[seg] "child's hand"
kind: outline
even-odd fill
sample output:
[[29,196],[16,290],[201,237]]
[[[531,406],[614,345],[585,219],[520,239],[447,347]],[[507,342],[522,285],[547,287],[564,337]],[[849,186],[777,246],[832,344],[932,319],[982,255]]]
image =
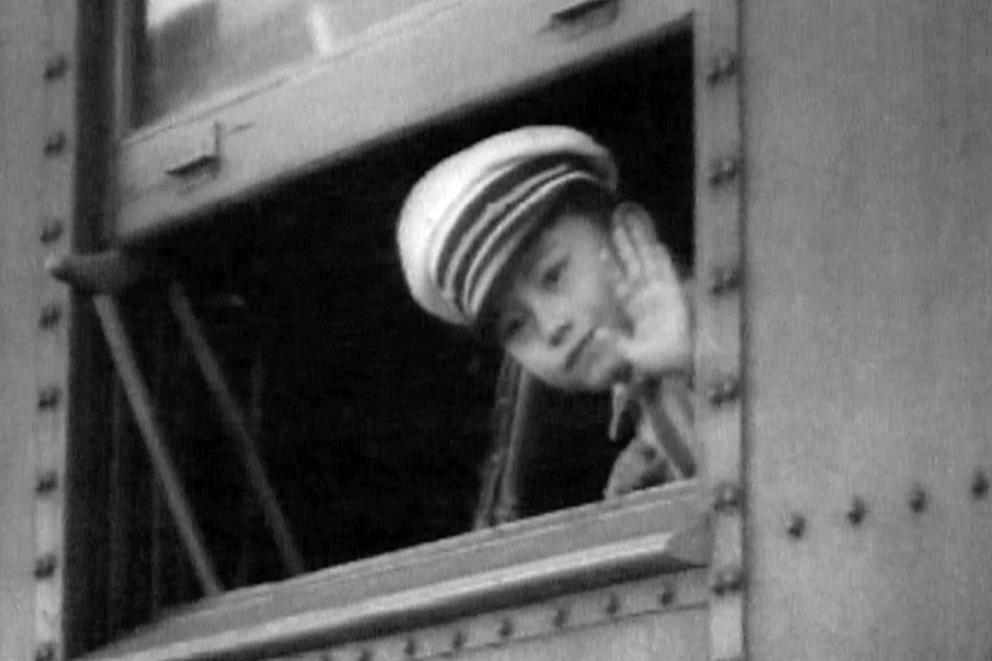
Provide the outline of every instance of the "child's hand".
[[[600,329],[596,334],[602,339],[613,342],[619,352],[630,364],[636,380],[647,380],[675,372],[687,371],[691,367],[692,347],[689,310],[682,285],[678,279],[668,251],[656,238],[649,214],[641,206],[631,203],[623,203],[614,211],[612,232],[619,268],[612,268],[616,275],[616,293],[633,325],[628,335],[613,329]],[[610,255],[604,255],[605,260],[614,261]]]

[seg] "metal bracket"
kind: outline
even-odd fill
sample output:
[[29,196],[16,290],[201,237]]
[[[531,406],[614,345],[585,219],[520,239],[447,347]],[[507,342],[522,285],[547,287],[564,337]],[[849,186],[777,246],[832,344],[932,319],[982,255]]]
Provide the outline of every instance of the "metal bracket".
[[220,165],[221,159],[221,126],[219,122],[215,122],[204,129],[201,129],[189,136],[188,142],[182,147],[172,163],[165,168],[166,173],[180,179],[187,179],[204,173],[215,174]]
[[566,40],[571,40],[581,37],[590,32],[604,28],[615,22],[620,13],[620,0],[583,0],[552,13],[546,29],[556,33]]

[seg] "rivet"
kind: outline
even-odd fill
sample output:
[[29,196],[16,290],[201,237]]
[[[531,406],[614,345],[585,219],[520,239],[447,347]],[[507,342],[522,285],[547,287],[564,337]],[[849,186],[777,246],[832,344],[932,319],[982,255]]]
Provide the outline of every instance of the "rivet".
[[64,223],[60,218],[54,217],[49,217],[44,221],[40,237],[43,244],[49,244],[59,239],[62,235],[64,231]]
[[674,586],[670,584],[664,584],[658,596],[659,604],[664,607],[667,607],[674,603],[676,594]]
[[57,303],[48,303],[43,306],[39,318],[39,326],[43,329],[50,329],[55,327],[61,319],[62,311],[61,305]]
[[55,661],[56,657],[56,648],[54,643],[46,642],[39,645],[34,655],[35,661]]
[[713,507],[714,511],[720,512],[724,512],[736,509],[740,506],[742,499],[742,493],[739,485],[733,482],[725,481],[720,483],[714,488]]
[[557,628],[563,628],[567,622],[569,614],[567,608],[563,607],[559,607],[555,612],[552,622],[553,626]]
[[58,485],[58,473],[54,470],[46,470],[39,473],[36,482],[36,492],[40,494],[46,494],[55,490]]
[[712,406],[717,407],[721,406],[737,398],[739,391],[739,382],[733,375],[725,375],[714,378],[707,391],[708,400]]
[[744,581],[743,573],[739,567],[724,567],[714,572],[711,578],[710,587],[713,593],[719,596],[741,589]]
[[64,131],[54,131],[46,137],[43,150],[45,155],[52,156],[59,154],[65,149],[67,140]]
[[509,618],[504,618],[501,622],[497,631],[499,637],[504,639],[508,638],[513,635],[514,629],[513,621]]
[[861,497],[855,496],[852,500],[846,516],[851,525],[856,526],[860,525],[864,520],[867,514],[867,504]]
[[38,401],[38,407],[43,410],[53,409],[57,406],[61,398],[61,390],[56,386],[49,386],[42,389],[39,394]]
[[68,61],[64,54],[56,54],[49,59],[45,66],[44,73],[44,78],[50,81],[63,76],[66,72],[68,68]]
[[909,498],[909,508],[915,513],[920,514],[927,508],[927,497],[926,493],[921,485],[917,484],[911,490]]
[[372,661],[374,655],[372,649],[365,648],[360,651],[359,656],[359,661]]
[[404,645],[404,654],[408,657],[412,657],[416,656],[417,650],[417,642],[415,638],[411,636],[406,639]]
[[461,650],[465,646],[466,640],[466,636],[464,632],[459,630],[453,634],[451,643],[452,649],[456,651]]
[[989,478],[983,470],[977,469],[973,477],[971,487],[971,493],[975,499],[982,499],[988,494],[990,486]]
[[717,267],[712,270],[709,289],[712,296],[721,296],[739,288],[742,281],[742,275],[740,269],[736,267]]
[[610,593],[608,596],[605,611],[609,616],[614,616],[619,613],[621,604],[619,596],[615,593]]
[[802,537],[806,529],[807,522],[805,516],[800,513],[796,512],[790,515],[789,522],[786,530],[790,537],[797,539]]
[[713,187],[720,186],[733,180],[737,177],[740,171],[741,163],[740,158],[736,156],[729,156],[720,158],[714,161],[710,169],[709,182]]
[[57,564],[57,560],[55,554],[45,554],[37,559],[34,568],[34,574],[35,578],[40,580],[49,578],[54,575]]
[[711,84],[715,84],[723,81],[736,73],[738,66],[738,59],[735,53],[729,50],[723,50],[713,57],[707,70],[707,81]]

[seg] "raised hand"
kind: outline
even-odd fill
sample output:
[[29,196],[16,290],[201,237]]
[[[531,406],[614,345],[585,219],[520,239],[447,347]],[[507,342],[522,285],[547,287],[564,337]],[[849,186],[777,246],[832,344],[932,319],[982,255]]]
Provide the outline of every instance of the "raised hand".
[[616,294],[631,322],[630,333],[604,328],[596,333],[601,339],[613,342],[619,353],[630,363],[635,380],[649,380],[688,371],[691,365],[692,348],[691,317],[683,287],[677,276],[668,251],[656,238],[650,216],[644,208],[634,203],[626,202],[617,206],[612,219],[612,237],[616,255],[605,254],[604,259],[614,264]]

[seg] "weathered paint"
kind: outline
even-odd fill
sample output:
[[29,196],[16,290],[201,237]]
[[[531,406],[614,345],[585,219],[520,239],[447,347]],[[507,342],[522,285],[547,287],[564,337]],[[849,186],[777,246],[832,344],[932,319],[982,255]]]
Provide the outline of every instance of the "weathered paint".
[[[748,353],[749,540],[753,567],[748,595],[750,656],[756,659],[987,659],[992,651],[992,555],[992,503],[974,499],[969,489],[976,467],[992,465],[992,364],[988,345],[992,332],[992,187],[988,186],[992,163],[992,6],[985,2],[872,1],[797,3],[752,0],[744,3]],[[786,533],[793,511],[806,517],[804,534],[795,538]],[[847,515],[856,496],[866,507],[856,527]],[[925,491],[924,509],[914,513],[910,502],[917,484]]]

